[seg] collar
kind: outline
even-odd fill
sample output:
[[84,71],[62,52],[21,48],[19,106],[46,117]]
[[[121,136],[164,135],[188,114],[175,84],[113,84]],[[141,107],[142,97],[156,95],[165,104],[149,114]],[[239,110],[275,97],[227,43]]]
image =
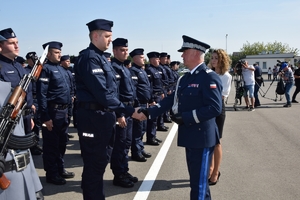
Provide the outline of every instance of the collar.
[[119,65],[123,65],[123,62],[120,61],[114,57],[115,58],[112,58],[111,62],[115,62],[116,63]]
[[90,43],[89,48],[93,50],[97,53],[101,55],[103,55],[103,51],[99,50],[93,43]]
[[4,61],[4,62],[12,64],[14,61],[15,60],[12,60],[6,57],[1,54],[0,55],[0,60]]
[[134,63],[132,63],[132,67],[135,67],[140,69],[141,68],[143,67],[141,66],[139,66]]
[[191,75],[195,72],[193,71],[197,71],[196,70],[199,66],[203,64],[203,62],[201,63],[194,68],[194,69],[190,71]]

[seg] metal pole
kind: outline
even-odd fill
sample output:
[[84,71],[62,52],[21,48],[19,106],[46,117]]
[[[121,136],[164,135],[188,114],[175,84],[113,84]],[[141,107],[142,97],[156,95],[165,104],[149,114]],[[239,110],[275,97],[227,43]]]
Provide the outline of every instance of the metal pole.
[[228,34],[226,34],[226,54],[227,52],[227,40]]

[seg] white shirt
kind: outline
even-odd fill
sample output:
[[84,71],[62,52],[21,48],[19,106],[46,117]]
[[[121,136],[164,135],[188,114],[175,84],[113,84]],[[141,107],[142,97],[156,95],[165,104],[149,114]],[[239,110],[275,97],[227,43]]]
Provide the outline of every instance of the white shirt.
[[[254,71],[247,69],[243,68],[242,71],[243,78],[245,83],[245,85],[255,85],[254,72]],[[253,65],[248,65],[248,69],[249,68],[255,69]]]
[[222,92],[222,96],[227,97],[228,97],[231,89],[231,83],[232,77],[229,73],[228,70],[224,75],[220,75],[218,74],[220,79],[221,79],[222,84],[223,88]]

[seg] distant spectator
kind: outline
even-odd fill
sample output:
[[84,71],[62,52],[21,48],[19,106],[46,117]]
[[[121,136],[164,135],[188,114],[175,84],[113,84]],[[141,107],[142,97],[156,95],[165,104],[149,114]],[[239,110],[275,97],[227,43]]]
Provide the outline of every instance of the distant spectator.
[[254,96],[255,100],[254,107],[256,107],[260,106],[260,102],[258,97],[258,93],[261,86],[263,82],[262,71],[260,67],[256,63],[253,65],[255,69],[254,74],[255,81],[254,92]]
[[268,80],[271,80],[271,76],[273,72],[272,71],[271,67],[269,67],[268,70]]
[[298,101],[296,101],[296,97],[297,95],[300,91],[300,59],[298,62],[298,69],[296,69],[294,73],[295,83],[296,88],[292,97],[292,102],[294,103],[298,103]]
[[280,68],[281,72],[280,75],[283,79],[285,83],[285,95],[287,102],[283,107],[291,107],[290,92],[291,89],[293,85],[294,79],[293,73],[290,67],[289,68],[287,63],[282,63]]
[[277,80],[278,69],[276,65],[275,65],[273,69],[273,80]]

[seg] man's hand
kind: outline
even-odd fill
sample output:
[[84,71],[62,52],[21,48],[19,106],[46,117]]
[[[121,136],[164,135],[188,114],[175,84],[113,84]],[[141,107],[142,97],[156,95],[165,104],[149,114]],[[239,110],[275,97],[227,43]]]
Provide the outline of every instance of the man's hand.
[[0,156],[0,177],[2,177],[2,176],[5,171],[5,160],[3,156]]
[[44,122],[44,123],[49,131],[52,131],[53,125],[53,124],[52,120],[51,120]]
[[125,128],[127,126],[126,121],[124,115],[123,117],[117,118],[117,121],[119,125],[121,128]]
[[35,124],[32,118],[31,120],[31,130],[34,128]]
[[184,122],[180,113],[176,113],[178,114],[172,115],[171,116],[172,121],[173,121],[179,125],[184,124]]
[[36,108],[33,104],[31,107],[33,111],[34,115],[36,111]]
[[136,109],[135,107],[135,112],[133,113],[132,118],[142,121],[147,119],[147,117],[144,113],[139,110],[142,108],[138,107]]

